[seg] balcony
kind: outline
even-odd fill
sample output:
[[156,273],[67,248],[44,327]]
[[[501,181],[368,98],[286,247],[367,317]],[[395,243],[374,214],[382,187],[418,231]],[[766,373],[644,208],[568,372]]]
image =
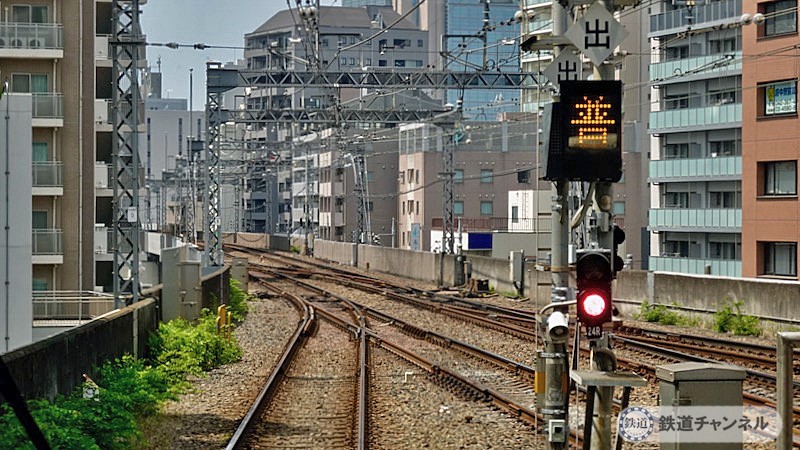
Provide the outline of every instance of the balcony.
[[62,230],[58,229],[34,229],[32,232],[32,264],[63,264],[62,234]]
[[652,64],[649,68],[651,84],[662,84],[666,82],[685,82],[691,79],[736,75],[740,75],[742,67],[742,52],[738,51],[733,53],[708,55],[700,57],[673,60]]
[[[535,218],[525,218],[513,219],[505,217],[454,217],[454,224],[457,229],[460,224],[463,232],[490,231],[529,232],[544,232],[549,233],[552,229],[552,220],[550,216]],[[443,218],[433,218],[431,224],[432,229],[437,230],[441,230],[443,225]]]
[[60,93],[32,93],[32,127],[63,127],[63,95]]
[[706,232],[741,233],[742,209],[692,209],[672,208],[670,209],[649,209],[649,224],[648,229],[652,231]]
[[714,129],[737,128],[741,126],[742,114],[742,103],[735,103],[697,108],[678,109],[662,111],[654,111],[650,113],[650,134],[677,132],[685,132]]
[[71,325],[79,325],[115,309],[114,295],[95,292],[61,291],[34,291],[33,296],[33,320],[46,322],[51,325],[54,321],[67,322]]
[[741,260],[703,259],[677,257],[649,256],[649,271],[673,272],[691,274],[708,274],[718,276],[741,277]]
[[62,172],[63,166],[62,162],[56,161],[36,161],[32,163],[32,194],[35,196],[63,196],[63,191]]
[[0,58],[17,58],[32,59],[36,58],[51,59],[63,59],[63,45],[62,36],[64,27],[60,24],[48,24],[5,22],[0,24]]
[[680,159],[654,160],[649,162],[649,178],[650,182],[669,181],[716,180],[737,180],[742,178],[742,156],[729,156],[727,157],[715,157],[695,159]]
[[739,19],[742,14],[741,2],[734,0],[721,0],[695,6],[692,10],[692,19],[690,24],[686,8],[678,9],[650,16],[650,25],[648,38],[684,31],[690,26],[694,30],[706,28],[731,22],[735,19]]

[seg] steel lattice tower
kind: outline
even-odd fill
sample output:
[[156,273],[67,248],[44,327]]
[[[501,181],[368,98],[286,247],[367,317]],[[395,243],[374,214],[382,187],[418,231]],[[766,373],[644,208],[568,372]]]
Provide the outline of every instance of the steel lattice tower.
[[140,106],[139,60],[144,54],[144,41],[139,22],[139,0],[112,0],[112,33],[111,45],[113,72],[112,107],[111,113],[114,130],[112,145],[114,175],[113,198],[113,218],[114,284],[115,306],[119,308],[124,304],[138,301],[140,288],[139,275],[139,172],[138,133]]
[[[220,189],[220,158],[221,128],[220,113],[223,90],[214,89],[209,85],[207,89],[207,118],[208,130],[206,136],[206,142],[207,156],[206,160],[207,186],[205,190],[205,231],[204,235],[205,247],[205,258],[207,263],[212,266],[222,266],[223,258],[220,231],[219,199]],[[209,62],[207,66],[207,74],[220,67],[219,63]]]

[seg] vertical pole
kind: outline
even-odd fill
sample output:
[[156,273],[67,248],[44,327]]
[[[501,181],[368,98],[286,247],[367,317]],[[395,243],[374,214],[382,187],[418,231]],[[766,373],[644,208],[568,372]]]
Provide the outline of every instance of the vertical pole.
[[[545,420],[545,429],[547,436],[547,446],[551,449],[562,449],[567,447],[566,436],[569,436],[567,415],[568,409],[568,398],[565,379],[569,378],[569,367],[566,342],[556,342],[545,329],[545,352],[539,356],[546,358],[548,370],[545,389],[546,409],[542,410]],[[569,183],[567,179],[558,179],[556,183],[556,194],[552,206],[552,220],[551,303],[562,303],[567,301],[569,274],[568,248],[569,240],[569,210],[568,203]],[[560,2],[553,2],[552,9],[552,36],[562,36],[566,30],[567,22],[567,11]],[[556,306],[553,313],[567,314],[568,306]],[[556,46],[555,51],[557,57],[563,46]],[[557,428],[562,428],[563,433],[554,433]],[[544,329],[548,328],[545,322]]]
[[781,429],[778,435],[776,450],[788,450],[792,448],[793,431],[793,414],[792,410],[793,402],[793,346],[800,343],[800,332],[783,332],[777,334],[777,407],[778,413],[781,423]]
[[[598,387],[594,404],[593,425],[595,432],[592,436],[592,448],[605,449],[611,449],[611,426],[613,395],[614,387]],[[613,185],[609,182],[597,182],[595,186],[595,205],[598,209],[596,234],[599,247],[605,249],[613,249],[613,217],[611,208],[613,201]],[[604,333],[603,337],[598,340],[591,353],[591,370],[608,371],[616,370],[616,360],[609,344],[608,334]],[[595,80],[613,80],[615,76],[615,70],[613,65],[608,64],[594,67]],[[613,4],[607,4],[604,0],[598,0],[599,3],[605,6],[613,13]]]

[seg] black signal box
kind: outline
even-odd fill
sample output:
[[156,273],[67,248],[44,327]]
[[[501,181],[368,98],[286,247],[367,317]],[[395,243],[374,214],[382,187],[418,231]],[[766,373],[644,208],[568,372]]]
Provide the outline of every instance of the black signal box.
[[622,169],[621,141],[622,135],[622,85],[620,81],[607,80],[601,81],[560,81],[560,101],[545,109],[545,155],[545,179],[550,180],[566,179],[573,181],[604,181],[617,182],[621,179]]

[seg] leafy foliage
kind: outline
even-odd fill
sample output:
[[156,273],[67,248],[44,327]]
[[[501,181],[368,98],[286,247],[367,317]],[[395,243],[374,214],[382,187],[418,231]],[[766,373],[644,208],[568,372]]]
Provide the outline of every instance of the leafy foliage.
[[723,299],[723,305],[714,315],[714,320],[713,327],[716,332],[731,332],[736,335],[746,335],[757,336],[761,335],[762,331],[759,319],[754,316],[743,314],[741,311],[742,301],[731,302],[729,298]]
[[698,320],[680,314],[664,305],[650,305],[646,300],[641,303],[639,317],[640,319],[648,322],[657,323],[664,325],[689,326],[695,326],[699,324]]
[[[52,403],[45,400],[28,401],[28,407],[52,448],[65,449],[105,449],[114,450],[131,448],[133,442],[141,437],[137,428],[137,420],[156,413],[161,403],[168,399],[173,398],[187,386],[186,375],[197,375],[220,365],[236,361],[241,358],[242,352],[235,340],[216,333],[216,317],[205,309],[195,326],[181,318],[159,326],[158,333],[150,337],[152,361],[148,362],[128,356],[106,363],[95,370],[95,380],[99,388],[99,394],[93,398],[83,398],[83,386],[79,386],[67,397],[60,396]],[[9,406],[3,404],[0,408],[0,448],[33,449],[24,429]],[[229,309],[237,320],[243,320],[247,311],[247,294],[232,283]]]

